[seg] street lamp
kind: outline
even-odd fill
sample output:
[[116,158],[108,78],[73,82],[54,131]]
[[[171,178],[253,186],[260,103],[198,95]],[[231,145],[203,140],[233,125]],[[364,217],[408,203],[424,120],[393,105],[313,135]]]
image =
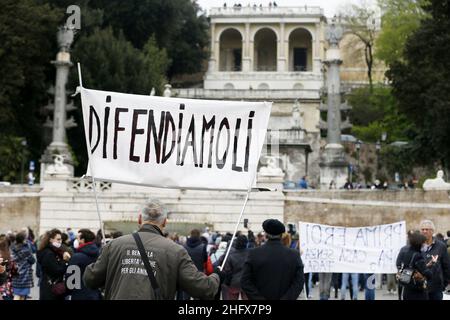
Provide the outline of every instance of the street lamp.
[[361,144],[362,144],[361,140],[358,139],[355,145],[357,153],[357,172],[359,175],[360,158],[360,154]]
[[27,146],[27,142],[26,139],[24,139],[21,141],[22,149],[22,153],[21,170],[21,175],[20,180],[22,185],[24,182],[24,175],[25,157],[25,147]]
[[376,147],[377,163],[377,169],[376,174],[378,177],[378,171],[380,166],[379,165],[379,156],[381,148],[381,144],[379,140],[376,143]]

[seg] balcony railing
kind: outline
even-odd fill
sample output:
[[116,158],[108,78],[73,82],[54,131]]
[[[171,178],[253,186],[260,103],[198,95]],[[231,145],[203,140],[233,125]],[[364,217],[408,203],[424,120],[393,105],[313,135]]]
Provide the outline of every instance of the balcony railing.
[[285,7],[274,7],[246,6],[241,7],[221,7],[211,8],[209,13],[211,17],[216,16],[224,16],[247,15],[289,15],[293,16],[298,15],[323,15],[324,13],[320,7],[314,6]]
[[246,99],[253,100],[257,99],[266,100],[299,99],[319,99],[319,90],[309,90],[305,89],[299,90],[254,90],[232,89],[227,90],[215,89],[191,88],[181,88],[172,90],[173,94],[173,97],[178,97],[196,99],[204,99],[237,100]]
[[265,144],[276,145],[300,145],[306,143],[305,138],[305,129],[294,128],[290,129],[269,130],[267,131],[266,140]]

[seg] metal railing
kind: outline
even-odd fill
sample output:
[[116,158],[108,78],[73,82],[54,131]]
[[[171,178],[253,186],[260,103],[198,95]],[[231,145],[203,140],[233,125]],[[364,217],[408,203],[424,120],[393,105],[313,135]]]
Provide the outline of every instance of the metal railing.
[[298,90],[279,90],[265,89],[261,90],[253,89],[214,89],[192,88],[180,88],[172,90],[173,94],[173,97],[177,97],[197,99],[223,99],[227,100],[254,99],[277,100],[284,99],[319,99],[319,90],[313,90],[304,89]]
[[288,7],[275,7],[246,6],[240,7],[234,6],[236,7],[221,7],[211,8],[209,14],[211,16],[221,16],[225,15],[229,16],[238,15],[323,15],[324,13],[323,9],[317,6],[310,6]]

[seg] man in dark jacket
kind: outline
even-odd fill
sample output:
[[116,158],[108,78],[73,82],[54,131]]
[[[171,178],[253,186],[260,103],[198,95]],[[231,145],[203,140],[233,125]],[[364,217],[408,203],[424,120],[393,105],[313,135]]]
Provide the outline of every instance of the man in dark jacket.
[[[139,234],[148,257],[159,288],[162,299],[169,300],[174,299],[177,288],[196,298],[213,300],[219,288],[221,275],[216,272],[207,277],[203,272],[199,272],[185,248],[164,237],[163,230],[167,222],[167,212],[159,201],[152,200],[145,205],[140,213],[138,222],[140,226]],[[149,282],[148,276],[135,241],[132,235],[126,235],[111,241],[104,246],[100,255],[96,262],[86,267],[83,279],[87,288],[96,289],[105,286],[105,299],[118,300],[130,299],[137,300],[154,300],[156,295]]]
[[[207,260],[208,257],[206,249],[207,245],[201,241],[200,232],[198,229],[192,229],[190,235],[190,236],[187,240],[184,246],[195,265],[200,272],[204,272],[204,264]],[[185,300],[190,300],[191,297],[185,292],[183,292],[182,299]]]
[[250,300],[262,299],[279,300],[296,300],[301,293],[304,283],[303,264],[301,260],[299,251],[294,249],[288,248],[281,243],[281,236],[285,231],[285,227],[280,221],[273,219],[267,219],[262,225],[268,239],[265,245],[251,250],[245,263],[241,280],[241,288],[247,295]]
[[[86,268],[89,264],[94,263],[97,259],[99,255],[99,249],[95,243],[96,236],[91,230],[87,229],[80,229],[77,236],[78,244],[75,249],[75,253],[69,261],[69,267],[72,265],[79,267],[81,278],[83,277]],[[99,300],[101,297],[100,291],[98,289],[92,290],[86,287],[81,280],[81,285],[79,289],[74,289],[70,291],[71,300]],[[67,274],[66,278],[67,278],[69,282],[70,274]]]
[[443,300],[443,292],[448,284],[450,283],[450,261],[446,246],[443,242],[436,240],[433,236],[435,229],[434,223],[429,220],[423,220],[420,224],[420,231],[426,238],[426,242],[422,249],[422,254],[427,264],[434,258],[437,259],[436,267],[432,269],[434,272],[432,280],[428,284],[428,294],[429,300]]
[[187,240],[185,246],[184,246],[195,265],[199,271],[204,272],[204,264],[207,260],[207,253],[206,246],[201,240],[200,235],[200,231],[196,229],[193,229],[190,234],[190,236]]
[[227,260],[224,266],[225,278],[224,284],[228,286],[226,296],[228,300],[238,300],[240,294],[243,300],[248,300],[248,299],[245,293],[241,288],[241,279],[242,277],[244,264],[247,258],[249,249],[247,249],[248,240],[245,235],[239,235],[235,240],[233,246],[234,250],[230,252]]

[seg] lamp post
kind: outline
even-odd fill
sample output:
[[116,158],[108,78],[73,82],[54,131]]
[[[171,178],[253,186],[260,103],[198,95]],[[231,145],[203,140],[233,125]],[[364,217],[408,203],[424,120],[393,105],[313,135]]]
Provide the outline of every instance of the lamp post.
[[22,149],[22,153],[21,170],[21,174],[20,179],[22,185],[24,182],[24,175],[25,157],[25,147],[27,146],[27,142],[26,139],[24,139],[21,141]]
[[359,152],[361,149],[361,140],[358,139],[356,142],[355,146],[356,148],[356,159],[357,163],[356,168],[356,173],[359,178]]

